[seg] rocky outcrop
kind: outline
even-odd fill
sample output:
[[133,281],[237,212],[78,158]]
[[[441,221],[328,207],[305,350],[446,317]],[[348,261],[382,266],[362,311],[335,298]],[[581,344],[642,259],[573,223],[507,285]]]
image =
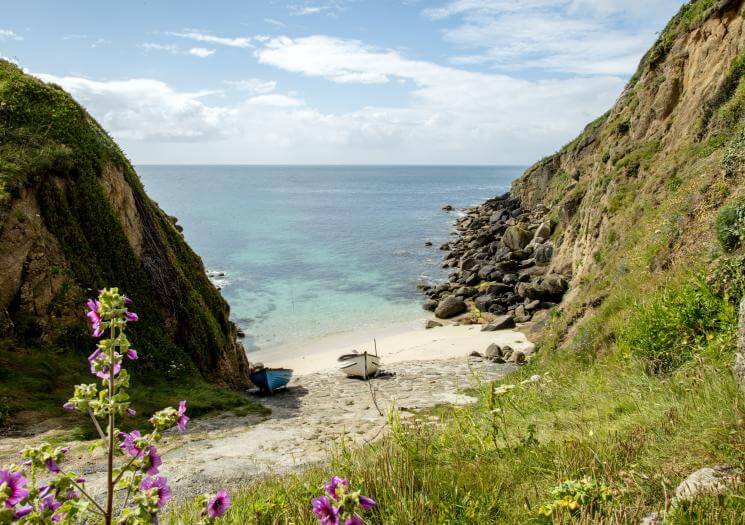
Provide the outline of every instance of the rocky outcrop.
[[448,282],[422,288],[429,298],[424,305],[424,309],[434,309],[437,316],[453,317],[467,311],[467,302],[480,312],[479,321],[487,324],[486,330],[499,329],[530,321],[536,311],[554,306],[560,301],[568,286],[565,277],[547,271],[553,255],[553,245],[549,240],[552,234],[552,224],[549,218],[549,210],[540,204],[529,210],[523,207],[520,200],[506,194],[486,202],[480,206],[465,211],[465,215],[456,222],[457,238],[441,247],[445,251],[444,266],[453,269]]
[[164,378],[196,373],[211,381],[237,388],[248,386],[248,363],[242,347],[236,340],[236,328],[229,320],[229,307],[208,279],[201,260],[184,241],[173,220],[148,198],[131,164],[104,131],[72,98],[58,87],[42,83],[11,64],[0,60],[0,186],[0,337],[15,347],[41,352],[74,349],[90,344],[83,312],[84,301],[102,287],[117,286],[132,298],[142,321],[132,326],[131,338],[140,352],[139,373]]

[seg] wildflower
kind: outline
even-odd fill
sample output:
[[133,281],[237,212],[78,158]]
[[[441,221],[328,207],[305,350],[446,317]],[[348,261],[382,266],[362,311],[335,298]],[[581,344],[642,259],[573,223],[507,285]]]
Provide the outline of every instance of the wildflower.
[[62,405],[65,410],[74,410],[77,408],[76,404],[68,401]]
[[138,430],[134,430],[130,433],[120,433],[120,438],[123,438],[123,442],[118,447],[123,450],[132,457],[141,457],[143,453],[143,449],[138,446],[138,441],[143,438]]
[[344,525],[364,525],[364,523],[362,519],[356,514],[354,514],[346,520]]
[[0,495],[6,496],[5,503],[5,507],[12,507],[24,499],[29,494],[29,490],[25,489],[24,487],[28,481],[21,472],[13,472],[7,469],[2,469],[0,472]]
[[325,489],[328,495],[332,498],[337,501],[341,500],[348,491],[348,481],[337,476],[331,478],[329,483],[325,485]]
[[93,334],[92,333],[93,337],[97,338],[103,335],[103,329],[101,326],[102,318],[100,310],[101,306],[99,301],[91,299],[89,299],[86,304],[89,311],[86,314],[90,321]]
[[137,322],[138,320],[138,316],[135,312],[125,311],[124,314],[124,318],[129,322]]
[[55,499],[53,495],[49,494],[42,498],[41,499],[40,510],[49,510],[53,512],[57,510],[62,504]]
[[363,510],[368,510],[376,506],[377,504],[374,500],[365,496],[360,495],[359,497],[359,501],[360,505]]
[[160,508],[170,500],[171,496],[171,490],[167,483],[167,479],[165,477],[157,476],[144,478],[139,488],[144,491],[157,491],[158,500],[157,503],[157,507]]
[[13,517],[14,519],[18,519],[23,517],[33,512],[33,507],[30,505],[23,505],[25,506],[19,507],[14,511]]
[[[104,352],[97,348],[88,358],[91,373],[102,379],[108,379],[110,376],[110,364],[108,358]],[[120,355],[114,352],[114,362],[113,375],[117,376],[121,369],[121,362]]]
[[159,473],[158,467],[162,466],[162,461],[161,457],[158,453],[156,447],[151,445],[148,450],[148,454],[149,466],[146,471],[147,475],[153,475]]
[[53,473],[58,473],[60,472],[60,468],[54,459],[50,458],[48,458],[45,462],[45,466],[48,472]]
[[128,359],[132,360],[136,360],[138,359],[138,355],[136,350],[131,348],[126,351],[126,355]]
[[211,518],[220,517],[224,515],[231,506],[231,500],[227,492],[223,489],[218,491],[215,496],[208,501],[207,508],[207,515]]
[[322,525],[338,525],[339,521],[339,509],[333,506],[330,500],[324,496],[320,496],[312,500],[312,509]]
[[180,432],[184,432],[186,429],[186,425],[190,418],[186,414],[186,401],[182,399],[179,403],[179,406],[177,414],[178,418],[176,424]]
[[127,414],[131,416],[135,416],[136,414],[136,410],[132,408],[127,408],[126,411]]

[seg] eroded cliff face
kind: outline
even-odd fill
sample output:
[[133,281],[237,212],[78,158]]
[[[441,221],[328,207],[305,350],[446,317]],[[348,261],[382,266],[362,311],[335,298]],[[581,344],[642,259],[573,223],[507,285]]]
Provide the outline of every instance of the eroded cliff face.
[[701,256],[714,249],[712,238],[712,214],[721,204],[743,190],[742,123],[745,112],[745,87],[740,83],[745,67],[745,24],[742,0],[696,0],[687,4],[666,28],[613,108],[586,128],[578,138],[557,153],[532,166],[513,186],[512,193],[528,210],[541,203],[556,226],[552,239],[555,250],[548,271],[565,276],[571,283],[564,305],[587,308],[603,299],[605,291],[619,275],[639,267],[648,272],[668,268],[676,264],[701,260]]
[[229,320],[229,307],[209,281],[200,258],[186,244],[173,221],[148,198],[134,170],[105,132],[62,90],[25,75],[13,65],[0,61],[0,267],[0,337],[5,347],[88,350],[90,345],[83,309],[84,300],[104,286],[117,286],[134,300],[142,321],[132,326],[132,341],[142,352],[141,371],[165,378],[196,372],[217,383],[238,388],[248,385],[248,363],[242,347],[236,340],[236,328]]

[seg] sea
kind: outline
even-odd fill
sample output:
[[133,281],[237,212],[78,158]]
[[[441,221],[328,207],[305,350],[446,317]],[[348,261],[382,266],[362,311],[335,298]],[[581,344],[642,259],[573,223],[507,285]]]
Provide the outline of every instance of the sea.
[[[185,239],[200,256],[231,308],[231,317],[246,333],[245,345],[248,352],[297,343],[307,339],[362,329],[373,329],[425,317],[421,307],[423,297],[416,287],[418,282],[446,279],[439,246],[451,238],[459,209],[472,206],[508,190],[512,181],[526,169],[519,166],[323,166],[141,165],[136,168],[149,195],[183,226]],[[454,206],[455,212],[442,211],[444,205]]]

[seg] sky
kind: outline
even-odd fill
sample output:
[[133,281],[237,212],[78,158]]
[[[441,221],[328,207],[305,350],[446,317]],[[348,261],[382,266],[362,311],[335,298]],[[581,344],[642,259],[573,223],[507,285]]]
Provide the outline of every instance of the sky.
[[529,164],[558,149],[614,103],[644,53],[685,0],[223,0],[129,0],[125,2],[27,0],[5,3],[0,21],[0,56],[16,62],[28,72],[65,88],[111,133],[135,164]]

